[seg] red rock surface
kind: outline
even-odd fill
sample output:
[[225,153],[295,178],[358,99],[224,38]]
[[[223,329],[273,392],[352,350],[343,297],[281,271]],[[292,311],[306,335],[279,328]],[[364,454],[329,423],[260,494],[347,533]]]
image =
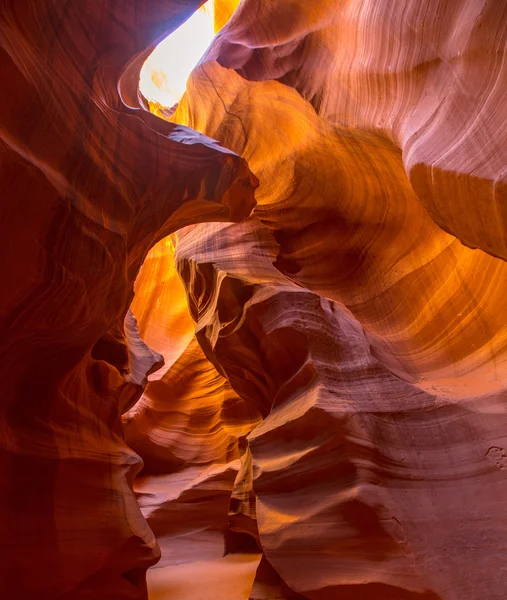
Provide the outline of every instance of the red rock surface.
[[228,515],[234,484],[241,467],[241,459],[246,447],[246,437],[261,419],[258,409],[238,396],[228,381],[207,358],[195,336],[195,324],[188,306],[185,289],[177,273],[174,261],[174,239],[164,238],[150,251],[136,280],[132,310],[139,320],[139,328],[143,339],[163,356],[165,365],[152,375],[141,399],[123,418],[125,438],[129,446],[144,459],[143,474],[136,479],[134,488],[142,511],[163,552],[157,568],[222,558],[226,549],[229,526]]
[[[0,67],[4,86],[0,101],[2,220],[1,378],[4,382],[0,412],[1,476],[0,519],[1,533],[0,582],[1,596],[8,599],[145,598],[145,570],[157,561],[159,552],[155,539],[141,513],[132,490],[133,479],[142,466],[141,458],[124,443],[120,415],[135,403],[142,391],[141,363],[150,368],[156,359],[137,340],[132,322],[129,328],[135,343],[128,347],[122,324],[132,298],[133,282],[149,249],[159,239],[183,226],[197,221],[242,219],[252,211],[255,182],[243,160],[201,135],[126,106],[118,94],[118,82],[126,65],[184,18],[198,3],[130,2],[1,2],[0,13]],[[130,91],[124,80],[122,94]]]
[[189,80],[186,93],[174,114],[151,106],[165,121],[147,112],[137,89],[139,67],[154,45],[198,6],[198,1],[64,2],[0,3],[0,69],[10,91],[0,97],[2,216],[2,278],[1,528],[0,588],[7,599],[147,598],[146,569],[162,559],[149,575],[151,598],[215,598],[218,575],[230,583],[219,590],[222,598],[340,600],[504,600],[507,590],[506,367],[507,252],[505,223],[507,156],[506,65],[507,3],[496,0],[349,1],[245,0],[217,2],[217,29],[230,18]]

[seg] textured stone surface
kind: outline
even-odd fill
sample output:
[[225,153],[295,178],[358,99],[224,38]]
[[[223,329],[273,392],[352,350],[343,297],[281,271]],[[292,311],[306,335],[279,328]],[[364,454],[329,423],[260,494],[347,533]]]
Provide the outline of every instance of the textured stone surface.
[[149,576],[152,598],[213,597],[212,583],[227,579],[220,598],[347,600],[505,600],[507,540],[506,328],[507,288],[505,219],[507,156],[506,65],[507,5],[504,1],[248,0],[217,2],[216,29],[230,18],[189,80],[187,91],[175,113],[151,106],[165,121],[149,113],[137,89],[139,68],[153,45],[194,10],[199,2],[0,2],[0,68],[10,93],[0,95],[0,186],[9,193],[2,205],[1,402],[0,590],[10,599],[146,598],[145,571],[162,556]]
[[[312,3],[261,3],[243,2],[191,78],[186,96],[171,119],[202,131],[244,156],[260,181],[254,218],[246,226],[197,226],[181,235],[176,259],[199,318],[197,337],[209,358],[220,365],[239,396],[258,404],[265,419],[249,436],[258,532],[264,556],[292,592],[311,599],[358,598],[475,598],[504,596],[506,533],[501,500],[507,484],[503,476],[505,413],[505,335],[506,281],[503,222],[506,116],[500,97],[505,93],[504,60],[506,26],[505,3]],[[289,594],[262,572],[251,596]]]
[[261,419],[258,409],[238,396],[227,380],[206,357],[195,336],[195,324],[188,306],[184,287],[178,276],[174,260],[174,241],[178,235],[162,240],[150,251],[136,280],[133,312],[139,320],[139,328],[142,338],[163,356],[164,366],[151,375],[143,395],[137,404],[123,416],[126,443],[144,459],[143,474],[135,480],[135,490],[141,509],[163,552],[157,568],[197,561],[217,560],[225,554],[229,527],[228,516],[234,484],[241,468],[241,460],[246,448],[246,437]]
[[[122,104],[117,85],[128,62],[185,17],[198,2],[34,2],[2,2],[0,6],[0,66],[4,88],[0,100],[0,137],[2,208],[0,254],[2,258],[1,341],[3,391],[0,412],[1,479],[0,518],[1,537],[0,578],[1,597],[14,599],[145,598],[145,570],[160,556],[156,541],[141,513],[132,490],[133,479],[143,463],[123,440],[120,413],[132,406],[142,393],[143,367],[150,370],[158,359],[139,341],[132,318],[124,332],[123,321],[133,295],[133,282],[146,254],[155,242],[183,225],[202,220],[238,220],[251,212],[255,182],[243,160],[201,135]],[[127,96],[129,87],[126,79],[121,91]]]
[[[247,437],[253,458],[256,513],[261,546],[267,559],[290,588],[308,598],[363,597],[386,598],[479,598],[486,586],[491,597],[502,597],[504,532],[499,524],[505,517],[501,501],[507,484],[501,470],[501,448],[505,446],[505,421],[502,396],[492,395],[454,401],[446,396],[429,394],[391,374],[371,353],[370,345],[360,324],[344,306],[309,292],[278,275],[272,264],[275,255],[267,232],[252,221],[246,225],[196,227],[181,236],[176,259],[187,267],[189,254],[193,256],[190,267],[196,275],[210,261],[215,267],[208,274],[208,291],[197,298],[211,298],[196,335],[222,365],[233,387],[241,389],[241,396],[255,402],[261,397],[273,405],[267,418]],[[230,289],[235,297],[247,299],[234,315],[221,311],[222,305],[231,301]],[[236,351],[249,345],[248,362]],[[242,384],[246,378],[252,382],[247,390]],[[190,287],[190,298],[198,302]]]

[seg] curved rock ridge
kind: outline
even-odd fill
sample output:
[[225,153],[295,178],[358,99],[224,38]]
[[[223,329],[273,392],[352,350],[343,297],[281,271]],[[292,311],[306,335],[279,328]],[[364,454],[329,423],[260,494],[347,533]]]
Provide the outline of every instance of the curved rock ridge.
[[267,3],[245,0],[209,52],[208,58],[252,81],[276,80],[296,89],[325,121],[379,134],[393,141],[402,151],[403,164],[418,198],[438,224],[470,247],[478,247],[496,256],[507,258],[505,224],[507,144],[505,96],[507,76],[505,54],[507,46],[506,2],[494,0],[425,0],[421,1],[387,0],[326,0],[316,3],[280,0]]
[[261,548],[257,523],[256,510],[256,498],[253,488],[253,472],[252,455],[248,446],[247,447],[241,458],[241,466],[236,478],[231,494],[229,510],[229,519],[228,524],[229,532],[226,549],[232,553],[255,548]]
[[125,438],[129,446],[142,457],[144,464],[142,471],[135,481],[135,490],[141,509],[157,539],[162,552],[157,568],[222,558],[228,545],[229,507],[236,478],[251,462],[245,456],[245,438],[261,418],[256,407],[239,398],[228,382],[205,356],[195,337],[195,321],[191,318],[185,290],[174,265],[174,245],[177,235],[160,240],[149,253],[135,282],[135,297],[131,309],[138,319],[140,334],[147,344],[160,352],[166,364],[151,376],[142,397],[132,409],[123,415]]
[[[254,218],[244,226],[197,226],[181,232],[176,255],[203,351],[242,398],[257,404],[265,420],[249,435],[259,543],[265,555],[251,597],[299,595],[312,599],[356,598],[417,599],[503,597],[501,557],[506,537],[500,500],[506,482],[503,476],[506,330],[502,317],[506,307],[505,237],[501,205],[505,164],[505,109],[499,100],[504,90],[505,16],[503,3],[362,3],[257,3],[244,1],[188,81],[186,94],[170,121],[185,124],[216,139],[245,158],[260,182]],[[242,493],[242,512],[252,514],[248,491]],[[281,590],[277,575],[290,591]]]
[[[294,593],[310,599],[356,598],[437,600],[441,598],[482,599],[486,585],[489,598],[503,598],[503,548],[505,533],[499,524],[505,519],[502,499],[507,483],[502,471],[506,418],[502,394],[455,401],[443,395],[429,394],[391,374],[372,354],[370,344],[359,322],[341,303],[330,301],[289,281],[273,267],[277,247],[269,231],[254,219],[239,225],[199,225],[180,232],[175,259],[187,285],[191,310],[199,316],[197,336],[210,359],[222,369],[241,397],[271,411],[247,438],[253,461],[253,486],[260,543],[267,561]],[[257,585],[261,599],[267,587]]]
[[9,90],[0,96],[0,189],[7,192],[1,207],[0,255],[2,259],[0,450],[0,597],[24,600],[147,600],[146,570],[152,573],[151,599],[213,595],[212,583],[230,573],[230,585],[220,586],[221,599],[268,600],[505,600],[506,496],[507,247],[505,222],[507,157],[506,61],[507,2],[500,0],[272,0],[216,0],[216,39],[189,79],[186,94],[175,111],[147,103],[138,90],[140,66],[157,43],[201,5],[201,0],[0,1],[0,70]]
[[505,388],[506,360],[506,330],[502,316],[507,306],[507,268],[505,262],[479,250],[472,250],[438,227],[419,201],[405,173],[401,151],[383,136],[327,122],[295,90],[274,81],[252,82],[212,61],[199,66],[191,76],[186,95],[172,119],[202,131],[244,156],[259,179],[255,215],[274,232],[279,248],[276,263],[278,269],[296,282],[328,298],[344,303],[362,323],[378,358],[393,372],[429,391],[444,392],[455,397],[499,392]]
[[257,184],[243,159],[201,134],[122,104],[117,88],[128,97],[128,77],[119,82],[131,61],[187,16],[199,2],[133,2],[0,2],[0,67],[5,88],[0,99],[0,184],[3,195],[0,244],[2,257],[1,340],[3,394],[0,409],[1,480],[0,519],[3,544],[0,553],[0,596],[25,600],[146,598],[145,570],[160,556],[157,543],[140,511],[131,487],[143,462],[124,442],[120,414],[137,402],[148,374],[162,359],[141,342],[131,314],[124,320],[133,295],[133,282],[148,250],[161,238],[183,226],[203,220],[235,220],[247,217],[254,205],[253,190]]

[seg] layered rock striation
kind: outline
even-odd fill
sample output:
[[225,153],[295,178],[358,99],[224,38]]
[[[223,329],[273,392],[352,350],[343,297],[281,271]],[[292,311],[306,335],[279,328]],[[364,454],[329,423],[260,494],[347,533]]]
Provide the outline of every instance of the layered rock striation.
[[2,597],[15,599],[146,598],[145,570],[160,557],[157,542],[140,511],[131,486],[143,462],[125,443],[120,418],[140,398],[147,375],[162,359],[145,347],[139,338],[133,317],[125,318],[133,296],[133,282],[149,249],[160,239],[183,226],[197,221],[242,219],[252,211],[256,182],[243,159],[197,132],[165,122],[144,111],[127,106],[130,78],[128,64],[192,11],[199,3],[93,2],[52,2],[0,3],[0,68],[5,86],[0,98],[0,134],[2,209],[0,245],[2,258],[1,343],[3,392],[0,407],[1,515],[0,585]]
[[212,581],[218,572],[231,575],[230,598],[335,600],[504,600],[506,584],[506,358],[505,175],[507,168],[505,120],[507,5],[504,1],[271,1],[216,2],[216,39],[190,77],[186,93],[175,112],[148,105],[137,89],[140,66],[154,45],[198,6],[199,2],[2,2],[0,13],[0,65],[10,90],[0,98],[1,186],[9,192],[2,206],[2,363],[0,521],[4,543],[0,564],[0,588],[6,597],[26,599],[147,598],[146,569],[158,562],[151,597],[185,597],[178,576]]

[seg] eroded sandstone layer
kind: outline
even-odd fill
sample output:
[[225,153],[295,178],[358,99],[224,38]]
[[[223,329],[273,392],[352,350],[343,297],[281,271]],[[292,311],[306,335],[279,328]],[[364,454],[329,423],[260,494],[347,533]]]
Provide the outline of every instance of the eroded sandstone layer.
[[0,586],[6,597],[23,599],[146,598],[145,569],[159,561],[151,580],[151,598],[189,598],[182,581],[210,600],[219,575],[231,584],[220,589],[224,599],[395,600],[505,600],[507,543],[506,291],[507,47],[507,3],[503,0],[327,0],[217,1],[217,38],[192,74],[176,113],[144,101],[137,89],[140,66],[154,45],[198,6],[198,1],[0,3],[0,66],[10,91],[0,97],[2,205],[2,368],[0,522],[3,529]]
[[130,78],[127,65],[193,10],[199,2],[1,2],[0,7],[0,68],[3,82],[0,104],[2,298],[1,375],[3,386],[1,407],[0,584],[3,599],[146,598],[145,572],[160,556],[156,540],[140,511],[131,486],[143,462],[124,442],[120,416],[139,399],[148,372],[161,362],[161,356],[145,347],[137,334],[135,321],[131,316],[123,323],[133,296],[133,282],[151,245],[182,226],[199,221],[242,219],[252,211],[256,182],[244,160],[197,132],[163,121],[148,112],[126,106],[117,91],[128,97]]

